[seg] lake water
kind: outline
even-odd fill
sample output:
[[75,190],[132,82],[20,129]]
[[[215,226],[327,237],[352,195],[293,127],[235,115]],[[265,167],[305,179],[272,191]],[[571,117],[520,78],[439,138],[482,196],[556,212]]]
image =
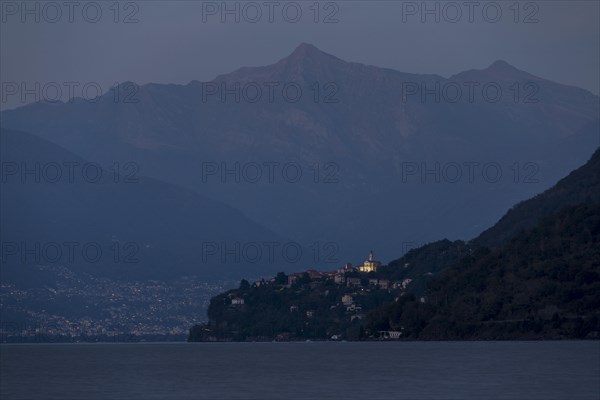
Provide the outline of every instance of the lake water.
[[460,399],[571,400],[600,398],[600,342],[463,342],[275,343],[113,344],[21,344],[0,346],[0,399],[124,399],[205,399],[218,400],[241,399],[388,399],[433,400]]

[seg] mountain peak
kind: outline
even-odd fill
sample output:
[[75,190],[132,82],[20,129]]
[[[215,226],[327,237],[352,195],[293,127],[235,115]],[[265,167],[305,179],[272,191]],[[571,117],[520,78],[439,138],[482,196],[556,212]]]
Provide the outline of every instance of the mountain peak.
[[491,78],[496,79],[505,80],[526,79],[524,78],[535,79],[540,79],[525,71],[520,70],[507,62],[503,60],[496,60],[486,68],[482,69],[474,69],[462,72],[453,76],[465,79],[473,79],[474,77],[478,77],[477,79]]
[[307,43],[301,43],[292,53],[281,61],[285,62],[286,64],[290,63],[295,64],[304,64],[308,63],[313,64],[320,64],[324,62],[333,61],[333,60],[342,61],[334,56],[324,52],[319,49],[315,46],[311,44]]
[[288,58],[303,58],[310,57],[318,55],[323,54],[317,47],[311,44],[307,43],[301,43],[292,53]]
[[503,60],[495,60],[490,66],[485,69],[489,71],[505,72],[514,71],[518,71],[518,69],[511,65],[507,62]]
[[292,54],[293,56],[294,54],[301,55],[309,55],[312,53],[321,53],[321,49],[320,51],[315,45],[308,43],[300,43],[296,48]]
[[241,82],[261,80],[284,79],[299,79],[304,74],[319,74],[323,76],[324,71],[330,70],[332,66],[338,65],[345,62],[338,58],[322,51],[312,44],[306,43],[301,43],[296,47],[292,53],[270,65],[259,67],[243,67],[229,74],[217,76],[214,81],[227,80]]

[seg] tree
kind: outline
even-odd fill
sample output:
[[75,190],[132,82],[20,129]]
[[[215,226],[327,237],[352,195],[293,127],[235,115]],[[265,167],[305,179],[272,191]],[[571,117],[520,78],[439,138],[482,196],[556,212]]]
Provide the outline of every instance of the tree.
[[248,281],[246,279],[242,279],[240,283],[239,289],[242,290],[246,290],[250,289],[250,285]]
[[278,272],[275,278],[275,282],[278,284],[287,284],[288,280],[288,276],[283,272]]
[[298,281],[298,283],[302,285],[307,284],[311,282],[311,279],[308,273],[304,272],[301,277]]

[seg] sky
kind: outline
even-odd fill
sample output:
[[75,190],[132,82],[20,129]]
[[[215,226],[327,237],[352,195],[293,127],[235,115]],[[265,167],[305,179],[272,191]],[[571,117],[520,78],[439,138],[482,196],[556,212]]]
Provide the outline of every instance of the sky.
[[42,98],[77,96],[92,97],[98,91],[105,92],[117,82],[185,84],[192,80],[206,81],[244,66],[268,65],[288,55],[302,42],[311,43],[326,52],[345,60],[415,73],[433,73],[447,77],[465,70],[484,68],[496,60],[502,59],[522,70],[565,84],[582,87],[596,94],[600,94],[600,2],[596,1],[436,1],[423,2],[399,1],[260,1],[256,2],[156,1],[2,1],[0,5],[0,77],[2,93],[0,109],[11,109]]

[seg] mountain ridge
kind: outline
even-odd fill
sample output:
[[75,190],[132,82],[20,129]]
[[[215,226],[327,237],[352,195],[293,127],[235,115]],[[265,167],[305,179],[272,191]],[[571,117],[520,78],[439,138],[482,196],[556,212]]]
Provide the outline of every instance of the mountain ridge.
[[491,247],[497,246],[509,240],[521,230],[530,228],[547,215],[556,212],[565,207],[583,203],[600,203],[600,149],[597,149],[588,162],[562,179],[549,189],[532,198],[514,205],[496,224],[483,232],[471,242],[476,244]]
[[[296,55],[302,62],[285,61],[222,75],[219,81],[182,85],[145,85],[136,92],[138,103],[115,102],[112,96],[105,96],[93,105],[83,101],[51,106],[40,104],[2,112],[3,126],[34,133],[92,161],[107,165],[117,162],[138,162],[144,175],[187,188],[239,210],[271,230],[301,242],[338,242],[342,256],[355,259],[363,254],[362,246],[377,248],[383,259],[394,257],[397,243],[433,241],[439,236],[467,240],[480,233],[482,227],[491,225],[513,204],[549,187],[552,183],[589,157],[593,145],[597,146],[597,135],[589,130],[580,135],[581,128],[598,118],[599,98],[578,89],[541,81],[539,90],[531,92],[518,80],[521,96],[511,88],[511,82],[498,82],[505,95],[497,102],[490,102],[478,89],[472,103],[462,81],[453,82],[440,76],[411,74],[334,59],[305,44],[297,49]],[[206,181],[202,171],[208,163],[231,169],[236,166],[297,163],[303,171],[302,180],[291,184],[280,177],[275,183],[225,182],[216,175]],[[533,182],[524,183],[515,169],[528,163],[538,167]],[[503,169],[499,183],[483,177],[482,167],[491,163]],[[448,101],[444,89],[453,86],[463,87],[462,101]],[[444,178],[445,166],[460,165],[458,183]],[[300,88],[302,95],[297,101],[282,91],[287,83]],[[465,204],[486,203],[487,210],[468,214]],[[479,165],[475,182],[470,184],[466,164]],[[362,244],[362,232],[375,221],[379,227]],[[263,92],[258,102],[247,99],[256,87]],[[439,166],[439,172],[428,178],[422,172]],[[275,82],[272,102],[265,82]],[[480,90],[489,78],[482,78]],[[425,89],[437,92],[427,95]]]

